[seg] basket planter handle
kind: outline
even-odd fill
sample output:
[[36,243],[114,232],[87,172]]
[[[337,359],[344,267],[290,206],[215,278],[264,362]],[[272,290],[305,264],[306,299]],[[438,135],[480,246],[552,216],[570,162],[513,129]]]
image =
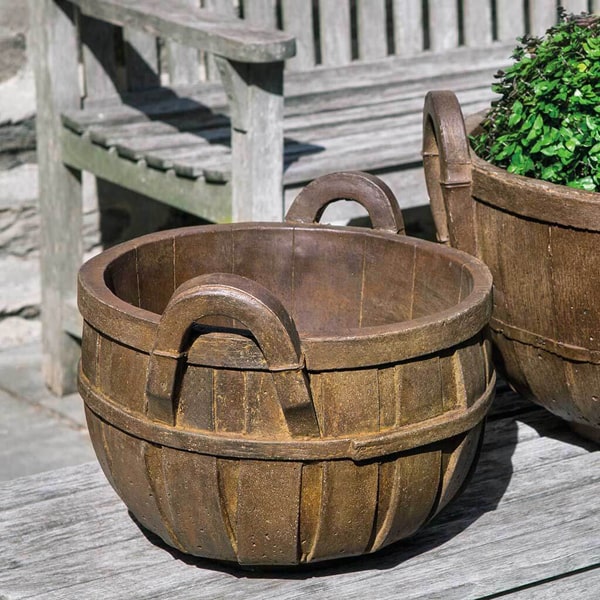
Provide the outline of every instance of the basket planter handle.
[[305,372],[299,337],[293,321],[279,300],[263,286],[249,279],[233,274],[216,273],[193,278],[181,285],[174,293],[160,319],[154,347],[150,355],[146,391],[149,418],[174,426],[178,374],[190,345],[191,329],[194,323],[205,317],[219,315],[231,317],[240,322],[249,329],[262,353],[272,374],[277,393],[290,433],[295,436],[319,436],[319,428]]
[[403,219],[396,197],[388,186],[379,178],[370,174],[358,171],[348,171],[328,174],[317,178],[305,187],[297,196],[287,212],[285,221],[288,223],[310,224],[319,222],[323,213],[328,205],[338,200],[352,200],[362,205],[368,212],[373,229],[403,234],[405,230]]
[[471,198],[472,172],[469,142],[460,105],[454,93],[450,91],[432,91],[426,95],[423,114],[423,159],[427,189],[439,241],[473,254],[475,253],[475,237],[473,233],[474,223]]

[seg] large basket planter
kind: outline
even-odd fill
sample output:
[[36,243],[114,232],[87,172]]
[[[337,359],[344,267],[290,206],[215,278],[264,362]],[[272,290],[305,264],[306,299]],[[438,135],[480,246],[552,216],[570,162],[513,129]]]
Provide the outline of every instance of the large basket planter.
[[[84,321],[80,385],[93,444],[107,478],[141,524],[187,554],[246,564],[289,565],[369,553],[413,534],[458,494],[475,462],[482,433],[483,420],[493,396],[494,376],[483,332],[491,311],[491,277],[485,265],[463,252],[403,236],[402,220],[395,200],[384,185],[364,174],[350,173],[321,177],[300,194],[283,224],[257,223],[195,227],[152,234],[108,250],[82,266],[79,277],[79,305]],[[325,205],[338,197],[358,199],[369,210],[374,229],[326,226],[316,223]]]
[[498,356],[497,366],[518,391],[567,421],[582,435],[600,442],[600,195],[511,174],[481,159],[469,148],[468,137],[479,125],[481,114],[470,117],[465,124],[456,97],[450,92],[431,92],[426,99],[424,113],[424,156],[427,184],[439,239],[478,257],[488,265],[494,277],[494,300],[490,331]]

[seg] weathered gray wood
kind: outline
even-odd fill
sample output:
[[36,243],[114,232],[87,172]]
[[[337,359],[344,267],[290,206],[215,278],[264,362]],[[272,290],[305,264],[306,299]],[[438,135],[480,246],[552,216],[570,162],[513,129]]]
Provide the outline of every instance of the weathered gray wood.
[[482,46],[489,45],[492,41],[493,36],[491,3],[487,0],[463,0],[463,26],[464,44],[468,46]]
[[39,204],[41,222],[41,253],[43,348],[43,373],[48,386],[56,393],[65,394],[76,390],[75,367],[80,352],[78,342],[63,330],[63,308],[65,301],[75,295],[76,275],[82,255],[81,234],[81,174],[66,167],[56,155],[56,150],[60,145],[61,122],[59,112],[79,107],[81,98],[79,89],[77,51],[77,35],[72,8],[67,2],[55,2],[51,0],[31,1],[30,11],[32,18],[32,30],[31,41],[38,107],[37,118],[37,140],[40,186]]
[[319,23],[321,58],[321,64],[329,66],[338,66],[348,64],[351,60],[351,35],[350,6],[348,0],[319,0]]
[[296,55],[286,61],[286,68],[292,71],[299,70],[307,70],[315,66],[315,46],[313,22],[313,4],[312,0],[282,0],[281,5],[283,25],[285,30],[295,37],[296,41],[297,49]]
[[158,52],[157,39],[153,36],[137,30],[129,28],[124,28],[123,34],[125,49],[125,61],[127,84],[128,91],[137,91],[158,87],[160,83]]
[[339,563],[294,577],[256,572],[246,577],[242,571],[205,561],[184,560],[147,539],[129,517],[123,504],[105,481],[95,462],[0,484],[0,590],[10,600],[26,598],[83,598],[108,600],[122,597],[188,599],[191,589],[202,589],[203,598],[224,597],[241,600],[250,597],[289,599],[313,595],[323,598],[363,599],[376,593],[377,598],[435,599],[472,599],[498,595],[519,598],[591,598],[596,590],[600,562],[599,517],[596,498],[600,490],[600,453],[587,450],[562,422],[542,410],[533,409],[518,416],[498,418],[489,423],[479,466],[463,495],[414,538],[379,554]]
[[117,69],[115,39],[115,27],[110,24],[83,15],[80,20],[80,31],[83,48],[84,78],[86,96],[104,97],[117,96],[121,88],[118,81],[119,77]]
[[[224,15],[228,17],[238,17],[237,7],[234,3],[234,0],[203,0],[202,4],[203,8],[210,10],[218,14]],[[220,76],[212,54],[204,54],[204,61],[206,72],[206,76],[208,80],[220,80]]]
[[276,9],[277,1],[275,0],[244,0],[243,5],[244,15],[244,19],[250,23],[266,29],[276,29],[277,27]]
[[564,579],[555,580],[540,585],[533,588],[526,588],[509,594],[504,597],[508,600],[555,600],[561,598],[567,599],[586,598],[593,598],[597,593],[600,588],[600,567],[596,567],[591,570],[587,570],[577,574],[574,574]]
[[459,40],[459,32],[458,7],[457,3],[449,2],[446,0],[430,0],[429,5],[429,32],[430,46],[433,51],[437,52],[457,47]]
[[83,326],[83,321],[77,307],[76,296],[66,300],[63,305],[63,328],[67,333],[77,339],[81,338]]
[[[188,212],[216,222],[226,222],[231,220],[231,191],[229,186],[217,185],[209,185],[202,179],[194,180],[176,177],[174,173],[164,173],[155,169],[147,168],[144,164],[122,159],[115,153],[108,152],[104,149],[64,129],[62,135],[63,158],[67,164],[80,169],[84,168],[96,174],[97,176]],[[77,347],[75,356],[79,357],[79,345],[74,341]],[[73,274],[73,282],[77,278]],[[74,289],[70,295],[74,296]]]
[[588,12],[588,0],[560,0],[560,5],[563,6],[568,13],[580,14],[582,12]]
[[530,0],[529,5],[529,12],[530,32],[532,35],[539,36],[544,34],[547,29],[556,23],[557,18],[556,5],[555,0]]
[[[314,71],[289,73],[285,80],[286,114],[311,114],[317,110],[329,110],[358,103],[364,104],[373,101],[422,95],[424,90],[442,87],[457,89],[461,87],[488,87],[494,72],[508,64],[513,44],[495,45],[488,48],[461,48],[445,53],[445,60],[442,64],[437,55],[429,53],[413,57],[367,64],[355,63],[341,70],[337,68],[321,68]],[[198,86],[185,86],[170,90],[149,91],[142,94],[130,94],[125,97],[125,103],[108,101],[95,102],[91,99],[86,101],[86,112],[67,112],[64,119],[66,125],[76,131],[82,131],[91,124],[123,124],[162,117],[168,118],[179,113],[206,107],[218,112],[224,111],[227,102],[221,87],[211,83]]]
[[516,38],[525,34],[525,12],[524,7],[520,3],[516,6],[512,0],[496,0],[496,11],[497,33],[498,40],[506,42],[514,42],[516,46]]
[[171,0],[168,5],[160,0],[72,0],[74,4],[78,5],[83,13],[117,25],[133,25],[158,36],[163,36],[173,41],[207,51],[236,60],[251,62],[270,62],[284,60],[293,55],[295,50],[293,38],[284,32],[251,28],[243,20],[231,18],[201,9],[192,10],[181,0]]
[[282,182],[283,160],[283,63],[274,63],[263,65],[251,65],[238,63],[219,57],[217,63],[231,103],[231,128],[232,164],[237,165],[232,177],[232,215],[234,220],[246,221],[257,220],[267,221],[280,220],[283,216],[283,186]]
[[385,0],[358,0],[356,4],[358,33],[358,55],[360,59],[370,61],[385,57],[388,51],[387,44],[387,35],[386,4]]
[[402,56],[411,56],[421,52],[424,48],[424,39],[423,4],[421,0],[393,0],[394,37],[395,43],[395,54]]
[[[169,80],[171,85],[178,85],[197,82],[199,76],[198,49],[185,46],[170,40],[167,43]],[[191,9],[198,8],[199,4],[198,0],[180,0],[183,4]]]

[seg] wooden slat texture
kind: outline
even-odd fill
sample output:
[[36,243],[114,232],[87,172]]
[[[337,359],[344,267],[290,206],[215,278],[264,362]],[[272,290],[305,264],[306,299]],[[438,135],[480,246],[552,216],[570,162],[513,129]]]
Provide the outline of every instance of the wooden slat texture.
[[[161,474],[159,478],[162,487],[159,491],[158,498],[162,513],[168,515],[171,522],[177,522],[182,525],[174,530],[175,536],[189,547],[194,547],[207,556],[223,556],[235,561],[235,555],[230,535],[223,519],[206,519],[207,514],[217,515],[224,513],[223,500],[219,493],[218,476],[218,461],[215,457],[183,453],[166,448],[161,450],[160,463],[156,468]],[[181,474],[189,470],[194,473],[194,478],[187,478]],[[185,493],[179,488],[185,484]],[[176,520],[172,515],[178,515]],[[193,522],[195,526],[189,526]]]
[[446,0],[429,0],[429,30],[430,48],[435,52],[441,51],[457,47],[459,42],[459,24],[458,7],[457,3],[449,2]]
[[463,495],[414,538],[371,557],[345,561],[295,574],[246,572],[208,561],[185,558],[152,543],[129,518],[126,509],[110,488],[95,463],[6,482],[0,486],[0,587],[8,600],[27,598],[80,598],[167,597],[173,600],[189,598],[190,589],[201,589],[204,597],[287,599],[308,596],[357,599],[374,594],[379,598],[422,599],[440,597],[451,599],[480,598],[497,595],[518,598],[592,598],[597,588],[600,559],[598,496],[600,489],[600,454],[574,436],[560,420],[537,408],[514,417],[497,415],[488,425],[479,467]]
[[243,0],[243,10],[244,18],[254,25],[260,26],[264,29],[277,29],[276,8],[277,0]]
[[[597,319],[598,309],[598,281],[593,277],[581,277],[582,273],[597,273],[600,268],[600,259],[598,255],[598,236],[590,232],[569,230],[559,227],[551,227],[549,233],[549,244],[551,284],[554,301],[551,305],[556,316],[556,339],[577,346],[593,350],[600,350],[600,338]],[[573,244],[582,251],[576,255],[572,252]]]
[[232,172],[232,213],[234,221],[277,221],[282,218],[283,124],[283,62],[252,65],[245,65],[217,57],[217,63],[224,86],[231,101],[231,134],[232,164],[239,166]]
[[160,81],[157,40],[154,36],[129,28],[124,28],[123,33],[125,48],[125,60],[127,83],[127,89],[130,91],[136,91],[159,87]]
[[90,17],[82,16],[80,20],[80,31],[83,47],[84,77],[86,96],[104,98],[117,95],[121,89],[117,70],[116,51],[117,30],[114,26]]
[[588,0],[560,0],[560,5],[564,7],[567,12],[570,13],[578,14],[582,12],[588,12]]
[[395,54],[401,56],[411,56],[421,52],[424,48],[425,34],[424,28],[426,25],[423,19],[423,4],[421,0],[394,0],[392,5],[394,28]]
[[295,37],[297,50],[296,55],[286,61],[286,68],[292,71],[303,70],[307,70],[315,66],[315,46],[313,16],[313,0],[282,0],[281,4],[283,28]]
[[544,34],[548,28],[555,24],[557,19],[556,4],[556,0],[529,0],[529,17],[530,29],[529,33],[536,36],[540,36]]
[[[234,0],[202,0],[202,7],[212,11],[218,14],[224,15],[230,17],[238,17],[237,6],[235,5]],[[210,80],[219,80],[220,76],[212,55],[205,53],[204,58],[206,69],[207,78]]]
[[506,600],[553,600],[557,598],[592,598],[600,588],[600,568],[594,568],[571,576],[567,578],[550,581],[534,588],[528,587],[505,596]]
[[328,66],[339,66],[347,64],[351,61],[351,34],[350,5],[348,0],[319,0],[319,23],[321,58],[321,64]]
[[383,463],[380,467],[379,474],[380,504],[376,524],[376,536],[373,543],[373,549],[379,549],[394,540],[406,538],[415,532],[426,520],[432,509],[439,485],[439,478],[430,475],[439,473],[441,455],[436,451],[405,456],[395,461]]
[[133,21],[141,29],[184,45],[216,53],[232,60],[255,63],[284,60],[292,54],[294,46],[292,37],[283,32],[248,27],[242,20],[228,18],[207,10],[188,8],[187,0],[173,2],[166,6],[162,0],[71,0],[75,5],[80,7],[83,14],[107,21],[116,25],[130,25]]
[[516,44],[516,38],[525,34],[525,11],[524,6],[520,5],[516,6],[513,0],[496,0],[496,19],[497,37],[499,41],[506,42],[510,42]]
[[387,56],[387,37],[386,4],[385,0],[358,0],[356,4],[357,16],[358,40],[358,53],[359,59],[371,61]]
[[[487,0],[463,0],[463,28],[464,44],[467,46],[485,46],[490,44],[492,40],[493,29],[492,24],[492,10],[491,3]],[[513,11],[517,7],[513,4]]]
[[[199,74],[198,49],[194,48],[188,47],[169,40],[167,43],[168,59],[168,68],[170,85],[178,85],[182,84],[193,83],[198,80]],[[193,8],[197,8],[200,0],[184,0],[185,4]]]
[[61,132],[60,113],[80,109],[81,97],[79,85],[78,42],[74,10],[68,3],[56,3],[51,0],[31,3],[31,57],[36,78],[37,120],[37,144],[40,185],[39,206],[41,223],[40,256],[41,264],[43,343],[43,370],[46,383],[54,393],[63,394],[75,391],[77,386],[74,367],[80,354],[79,343],[63,330],[63,314],[65,303],[76,296],[76,276],[82,256],[82,244],[80,232],[82,224],[82,199],[81,174],[65,166],[57,156]]
[[[323,463],[321,502],[319,513],[320,521],[317,526],[313,545],[308,552],[308,560],[315,560],[333,553],[339,556],[347,555],[351,556],[366,550],[371,537],[374,520],[377,495],[378,464],[357,465],[351,461],[344,460]],[[335,539],[336,547],[332,552],[331,541]],[[353,527],[348,527],[347,523],[352,523]]]
[[[240,561],[244,564],[258,564],[267,557],[275,564],[288,564],[296,560],[298,545],[298,529],[301,464],[292,462],[245,461],[240,467],[239,489],[245,490],[238,498],[235,526]],[[257,531],[256,523],[261,523],[263,535],[259,537],[248,533]],[[272,502],[275,491],[281,497],[286,498],[287,502]]]

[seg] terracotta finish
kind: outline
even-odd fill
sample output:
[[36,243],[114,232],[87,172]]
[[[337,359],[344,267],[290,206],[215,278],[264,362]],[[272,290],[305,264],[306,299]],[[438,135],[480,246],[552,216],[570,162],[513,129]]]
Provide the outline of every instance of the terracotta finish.
[[489,266],[494,278],[494,306],[490,329],[498,355],[497,365],[518,391],[571,423],[578,432],[600,442],[600,216],[600,195],[511,174],[480,159],[469,148],[467,134],[476,129],[482,115],[470,117],[465,125],[459,105],[453,92],[431,92],[426,99],[424,113],[424,159],[427,183],[440,240],[477,256]]
[[[342,173],[315,181],[298,196],[284,224],[258,223],[207,226],[154,233],[107,251],[83,265],[79,277],[79,307],[85,320],[80,385],[94,447],[107,478],[139,521],[174,547],[191,554],[246,564],[289,565],[368,553],[415,533],[459,492],[476,460],[485,414],[492,400],[495,378],[482,331],[491,313],[491,275],[478,260],[455,250],[397,234],[404,226],[392,192],[374,177],[359,173]],[[315,224],[326,204],[341,196],[362,202],[373,216],[378,230]]]

